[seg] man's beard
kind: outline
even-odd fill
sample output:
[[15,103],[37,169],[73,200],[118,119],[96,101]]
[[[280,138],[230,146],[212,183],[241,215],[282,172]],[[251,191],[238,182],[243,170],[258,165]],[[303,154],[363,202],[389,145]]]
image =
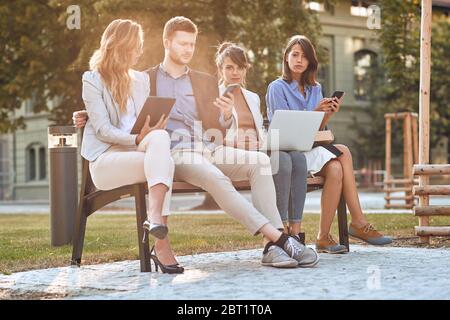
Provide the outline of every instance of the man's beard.
[[188,62],[185,62],[180,59],[182,58],[180,58],[175,54],[169,54],[169,56],[173,63],[174,63],[180,66],[184,66],[188,64],[189,63],[191,59],[190,58]]

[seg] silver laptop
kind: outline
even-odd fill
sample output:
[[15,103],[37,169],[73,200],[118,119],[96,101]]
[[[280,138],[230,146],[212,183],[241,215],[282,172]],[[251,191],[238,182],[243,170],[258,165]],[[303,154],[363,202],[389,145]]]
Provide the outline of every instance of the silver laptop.
[[301,151],[308,151],[312,149],[315,137],[319,129],[324,116],[324,112],[314,111],[276,110],[269,127],[265,145],[263,149],[274,151],[278,150],[285,151],[290,151],[294,150]]

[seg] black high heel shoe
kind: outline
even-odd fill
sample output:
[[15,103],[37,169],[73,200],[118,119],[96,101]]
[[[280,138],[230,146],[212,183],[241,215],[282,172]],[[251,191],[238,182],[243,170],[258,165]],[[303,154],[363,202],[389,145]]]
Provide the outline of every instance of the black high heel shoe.
[[154,245],[151,249],[150,253],[150,257],[153,262],[154,262],[156,271],[158,272],[158,267],[161,269],[162,273],[175,274],[180,274],[184,272],[184,268],[178,265],[180,264],[176,263],[178,264],[166,265],[162,264],[161,262],[156,255],[155,249]]

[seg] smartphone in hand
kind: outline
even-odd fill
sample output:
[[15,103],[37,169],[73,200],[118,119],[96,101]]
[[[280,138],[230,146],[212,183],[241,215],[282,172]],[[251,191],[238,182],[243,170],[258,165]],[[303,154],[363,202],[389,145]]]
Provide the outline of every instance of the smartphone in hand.
[[226,96],[229,93],[233,92],[233,90],[241,86],[238,84],[230,84],[232,85],[228,85],[225,90],[223,94],[222,95],[222,96]]
[[334,98],[335,97],[339,99],[344,95],[344,91],[336,91],[332,94],[331,98]]
[[[331,98],[335,99],[334,98],[340,99],[344,94],[344,91],[336,91],[332,94]],[[333,110],[330,111],[335,112],[337,111],[333,109]]]

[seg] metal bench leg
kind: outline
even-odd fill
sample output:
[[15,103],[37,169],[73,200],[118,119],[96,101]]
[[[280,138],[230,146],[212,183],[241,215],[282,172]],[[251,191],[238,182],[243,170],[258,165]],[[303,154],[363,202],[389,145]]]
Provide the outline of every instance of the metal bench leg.
[[348,233],[347,216],[347,212],[345,200],[343,195],[341,195],[341,196],[338,207],[338,221],[339,237],[339,241],[341,245],[345,245],[347,248],[348,253],[349,251],[349,238]]
[[79,202],[75,219],[72,242],[73,246],[72,254],[71,265],[81,265],[81,260],[84,243],[85,233],[88,214],[86,208],[87,204],[85,198],[88,193],[89,193],[93,186],[90,176],[89,171],[89,164],[87,160],[83,159],[82,162],[82,178],[80,192],[79,197]]
[[81,200],[80,203],[75,220],[74,232],[73,239],[73,244],[72,257],[71,264],[81,266],[81,260],[84,243],[85,233],[87,220],[87,216],[85,211],[85,207],[84,200]]
[[143,224],[147,217],[145,197],[145,186],[141,184],[136,186],[135,195],[136,215],[139,250],[140,264],[141,272],[151,272],[150,258],[149,245],[149,240],[147,236],[144,243],[142,242],[144,233]]

